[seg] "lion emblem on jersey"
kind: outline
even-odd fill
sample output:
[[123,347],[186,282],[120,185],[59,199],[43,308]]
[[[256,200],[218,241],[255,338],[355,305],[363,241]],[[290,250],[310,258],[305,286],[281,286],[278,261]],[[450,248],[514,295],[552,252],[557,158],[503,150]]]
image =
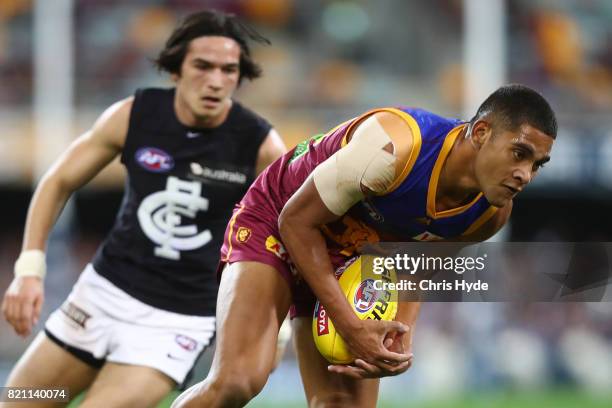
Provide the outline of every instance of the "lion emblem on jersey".
[[250,237],[251,235],[251,231],[249,228],[245,227],[239,227],[236,233],[236,240],[241,243],[246,243]]

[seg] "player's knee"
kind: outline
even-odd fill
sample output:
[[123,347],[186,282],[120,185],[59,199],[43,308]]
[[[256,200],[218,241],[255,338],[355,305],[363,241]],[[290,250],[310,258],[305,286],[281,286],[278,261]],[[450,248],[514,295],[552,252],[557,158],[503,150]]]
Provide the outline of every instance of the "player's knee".
[[245,404],[256,396],[263,388],[267,380],[267,374],[259,373],[248,373],[237,371],[233,373],[222,373],[213,380],[212,386],[224,401],[230,401],[238,405]]
[[309,408],[346,408],[355,406],[355,402],[349,393],[343,392],[329,392],[324,394],[314,396],[309,402]]

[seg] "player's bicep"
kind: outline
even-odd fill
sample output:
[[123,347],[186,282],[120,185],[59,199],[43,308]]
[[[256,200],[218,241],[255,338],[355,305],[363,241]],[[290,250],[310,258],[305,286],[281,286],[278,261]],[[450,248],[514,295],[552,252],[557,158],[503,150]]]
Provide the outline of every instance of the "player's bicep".
[[83,185],[97,174],[121,152],[127,133],[132,100],[127,99],[112,106],[101,115],[92,128],[76,139],[58,159],[47,173],[46,177],[53,178],[64,188],[72,191]]
[[336,220],[338,216],[329,210],[327,206],[323,201],[313,181],[313,177],[309,177],[296,192],[286,203],[279,217],[279,227],[283,228],[282,224],[289,220],[291,225],[295,225],[313,227],[318,227]]
[[362,199],[369,193],[380,195],[388,193],[402,176],[412,153],[412,131],[404,119],[394,113],[383,111],[369,117],[359,124],[352,134],[348,144],[319,165],[313,172],[313,180],[322,200],[330,211],[337,215],[342,215],[353,205]]

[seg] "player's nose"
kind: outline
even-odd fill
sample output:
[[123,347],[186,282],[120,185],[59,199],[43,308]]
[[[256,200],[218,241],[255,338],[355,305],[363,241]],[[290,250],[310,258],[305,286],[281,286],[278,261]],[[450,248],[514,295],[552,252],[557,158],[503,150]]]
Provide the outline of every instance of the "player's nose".
[[521,187],[526,185],[529,184],[532,179],[532,172],[530,168],[522,167],[518,168],[516,168],[513,173],[513,178],[522,185],[521,186]]
[[209,89],[217,91],[222,89],[223,85],[223,74],[221,70],[222,69],[213,69],[209,74],[207,79],[207,85]]

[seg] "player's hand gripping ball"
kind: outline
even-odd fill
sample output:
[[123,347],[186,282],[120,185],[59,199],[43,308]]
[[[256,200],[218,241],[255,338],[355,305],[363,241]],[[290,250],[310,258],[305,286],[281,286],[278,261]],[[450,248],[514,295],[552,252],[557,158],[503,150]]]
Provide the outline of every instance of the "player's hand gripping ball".
[[[398,296],[397,290],[380,290],[383,282],[397,282],[395,270],[386,270],[381,274],[373,273],[372,268],[373,256],[365,255],[350,260],[336,271],[336,276],[339,280],[340,286],[347,300],[355,313],[361,319],[392,320],[396,317]],[[315,345],[321,354],[330,362],[334,364],[348,364],[354,360],[345,342],[336,330],[324,307],[317,301],[315,307],[312,327]]]

